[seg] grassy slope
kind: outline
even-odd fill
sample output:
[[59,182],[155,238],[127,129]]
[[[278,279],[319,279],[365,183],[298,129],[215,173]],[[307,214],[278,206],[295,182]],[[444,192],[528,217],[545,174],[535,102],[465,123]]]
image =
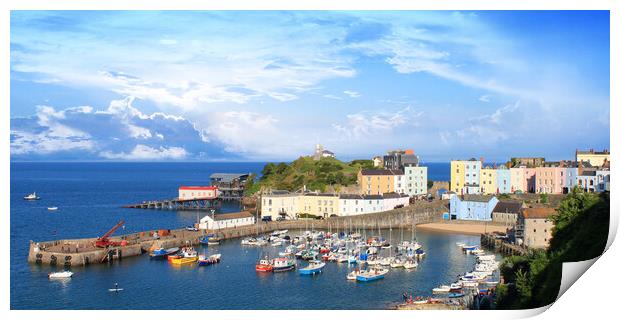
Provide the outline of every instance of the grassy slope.
[[357,176],[358,171],[362,168],[371,168],[373,163],[369,160],[355,160],[349,163],[343,162],[334,158],[324,158],[318,161],[313,160],[311,157],[301,157],[289,164],[281,163],[277,164],[273,163],[269,163],[264,167],[261,178],[249,187],[246,194],[252,194],[264,188],[279,189],[293,191],[300,189],[305,185],[308,189],[312,190],[325,191],[327,186],[331,185],[337,190],[342,186],[347,186],[356,184]]

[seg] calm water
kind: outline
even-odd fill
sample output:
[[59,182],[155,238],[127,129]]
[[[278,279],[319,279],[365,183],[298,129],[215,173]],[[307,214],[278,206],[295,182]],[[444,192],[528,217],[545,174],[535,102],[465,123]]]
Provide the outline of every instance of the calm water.
[[[294,272],[275,274],[256,274],[254,264],[262,254],[275,255],[280,248],[242,248],[237,240],[223,242],[220,246],[207,249],[209,253],[218,252],[223,254],[222,264],[206,267],[173,267],[164,261],[150,261],[148,256],[129,258],[111,265],[93,265],[86,267],[73,268],[74,278],[67,281],[51,281],[47,279],[47,272],[56,271],[55,267],[28,265],[27,260],[28,240],[41,241],[63,238],[95,237],[104,233],[121,219],[126,220],[126,228],[117,234],[160,228],[176,228],[191,224],[196,220],[196,212],[186,212],[122,209],[121,205],[145,200],[175,197],[178,185],[197,185],[207,183],[209,175],[214,172],[260,172],[263,163],[11,163],[11,309],[318,309],[382,309],[399,300],[403,290],[418,295],[428,295],[434,286],[453,281],[457,275],[471,269],[474,263],[473,257],[462,255],[454,242],[479,243],[479,237],[418,232],[417,237],[423,244],[428,256],[416,271],[392,270],[384,280],[373,283],[356,283],[345,280],[347,265],[328,264],[322,274],[312,277],[302,277]],[[42,200],[34,202],[23,201],[21,197],[35,190]],[[116,281],[125,291],[114,295],[107,291]],[[223,212],[238,211],[238,203],[228,203],[222,208]],[[400,241],[400,230],[393,229],[393,238]],[[45,209],[50,206],[58,206],[60,211],[50,212]],[[389,230],[382,230],[382,235],[389,236]],[[429,179],[434,170],[429,168]],[[405,238],[412,237],[406,231]]]

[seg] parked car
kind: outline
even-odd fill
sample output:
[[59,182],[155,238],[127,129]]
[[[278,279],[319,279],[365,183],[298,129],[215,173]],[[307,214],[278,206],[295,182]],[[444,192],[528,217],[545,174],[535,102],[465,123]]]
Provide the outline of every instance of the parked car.
[[279,216],[281,217],[277,217],[276,221],[284,221],[285,219],[285,217]]
[[325,219],[324,218],[323,216],[318,216],[314,219],[321,220]]
[[186,229],[188,231],[199,231],[198,228],[191,226],[187,226]]
[[338,217],[338,215],[336,214],[331,214],[330,217]]
[[270,216],[265,216],[260,219],[264,222],[268,222],[272,221],[272,217]]

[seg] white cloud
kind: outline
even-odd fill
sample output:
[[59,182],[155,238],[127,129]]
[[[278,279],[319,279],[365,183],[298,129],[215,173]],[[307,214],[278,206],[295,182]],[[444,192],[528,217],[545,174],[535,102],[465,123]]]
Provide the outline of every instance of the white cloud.
[[488,103],[489,101],[490,103],[490,96],[488,95],[483,95],[481,96],[480,96],[478,100],[482,102]]
[[357,98],[361,97],[361,94],[359,92],[348,90],[343,91],[343,93],[347,95],[351,98]]
[[187,151],[180,147],[163,147],[155,148],[139,144],[129,153],[120,152],[122,153],[115,153],[108,151],[99,152],[101,156],[107,159],[122,160],[176,160],[185,159],[189,155]]
[[359,113],[346,115],[347,121],[342,124],[338,123],[332,124],[332,128],[344,137],[351,139],[359,139],[367,137],[374,134],[384,134],[406,123],[412,119],[421,116],[421,113],[412,112],[411,108],[408,107],[393,113],[383,111],[377,112],[364,111]]
[[206,131],[198,128],[196,124],[181,117],[159,112],[145,114],[132,105],[134,101],[133,97],[112,101],[107,109],[97,110],[89,106],[74,107],[58,110],[49,106],[39,106],[35,116],[11,119],[11,156],[27,159],[41,155],[50,155],[56,153],[61,153],[68,157],[72,156],[81,159],[89,159],[101,157],[108,159],[122,159],[159,158],[178,159],[202,155],[208,159],[218,159],[226,156],[226,152],[211,142]]

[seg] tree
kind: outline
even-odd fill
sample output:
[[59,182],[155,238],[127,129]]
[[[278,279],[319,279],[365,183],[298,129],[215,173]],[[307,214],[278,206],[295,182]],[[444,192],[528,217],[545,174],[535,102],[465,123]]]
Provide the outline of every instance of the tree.
[[540,196],[540,202],[544,204],[547,204],[548,202],[548,195],[546,193],[542,193]]
[[433,180],[428,180],[427,183],[427,189],[429,190],[433,187],[434,183]]

